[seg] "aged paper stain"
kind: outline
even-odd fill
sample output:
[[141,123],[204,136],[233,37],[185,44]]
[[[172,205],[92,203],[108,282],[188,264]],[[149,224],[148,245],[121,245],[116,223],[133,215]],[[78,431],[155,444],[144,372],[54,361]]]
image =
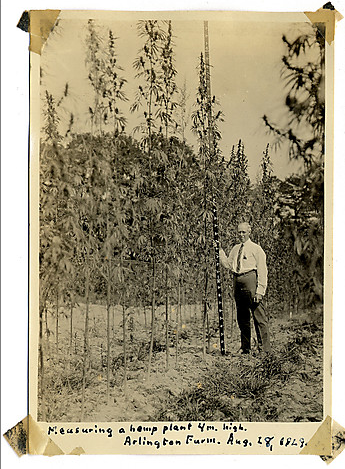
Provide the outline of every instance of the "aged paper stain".
[[315,455],[315,454],[319,455],[323,455],[323,454],[327,455],[331,454],[331,436],[332,420],[330,416],[327,416],[323,422],[313,436],[308,442],[307,446],[304,447],[299,454]]
[[[27,416],[4,434],[5,438],[17,454],[19,457],[25,454],[31,454],[51,456],[64,454],[62,450],[44,433],[30,415]],[[73,451],[79,451],[72,454],[82,454],[82,448],[77,448]]]
[[77,447],[75,448],[69,453],[67,454],[72,455],[78,455],[85,454],[85,452],[83,448],[81,447]]
[[51,32],[57,22],[61,10],[31,10],[23,12],[17,26],[23,30],[30,33],[30,45],[29,50],[40,55],[43,47]]
[[345,446],[345,428],[340,425],[340,424],[333,420],[332,423],[332,444],[331,455],[327,455],[323,456],[322,454],[321,458],[328,464],[330,464],[343,450]]
[[325,24],[325,38],[329,45],[334,41],[335,29],[335,23],[344,18],[338,11],[334,9],[330,9],[322,7],[315,12],[304,12],[312,24],[323,23]]
[[10,445],[14,450],[19,457],[20,457],[28,452],[27,435],[27,426],[25,421],[27,418],[19,422],[13,427],[6,432],[3,435]]

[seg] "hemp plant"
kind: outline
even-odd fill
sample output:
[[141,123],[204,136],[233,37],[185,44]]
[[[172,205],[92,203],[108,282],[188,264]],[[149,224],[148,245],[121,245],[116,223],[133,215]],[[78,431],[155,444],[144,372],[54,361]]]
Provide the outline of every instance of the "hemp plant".
[[[200,205],[202,209],[199,216],[202,227],[201,233],[198,239],[202,252],[204,277],[203,285],[203,356],[206,352],[205,344],[206,342],[206,326],[208,330],[208,349],[210,339],[208,313],[209,300],[208,299],[210,272],[209,266],[212,262],[210,257],[211,255],[212,241],[215,234],[215,226],[216,222],[214,210],[215,210],[216,186],[217,177],[219,174],[219,168],[220,154],[218,146],[218,142],[221,137],[218,127],[217,122],[223,120],[222,111],[214,112],[214,108],[216,101],[214,96],[211,100],[208,92],[207,75],[203,54],[200,55],[199,76],[199,84],[197,92],[196,109],[192,114],[192,130],[197,137],[199,145],[199,150],[198,159],[201,178],[200,184],[203,189],[203,195],[200,201]],[[219,269],[219,261],[215,268]],[[212,236],[212,226],[214,232]]]
[[147,160],[143,168],[142,176],[145,180],[141,187],[140,196],[143,202],[140,208],[140,228],[141,234],[138,239],[138,248],[149,258],[151,265],[151,334],[147,373],[149,379],[151,367],[155,330],[155,316],[157,288],[156,284],[157,268],[157,258],[159,246],[162,242],[161,222],[162,204],[158,183],[159,173],[156,165],[160,165],[160,156],[164,155],[160,152],[155,152],[155,147],[160,148],[160,139],[154,134],[157,130],[156,119],[160,104],[162,89],[161,56],[163,40],[167,37],[163,27],[163,22],[155,20],[139,21],[137,25],[139,37],[144,40],[144,44],[140,50],[133,64],[136,74],[136,78],[142,81],[138,88],[134,102],[130,108],[131,112],[139,111],[143,106],[143,113],[144,119],[136,129],[142,134],[141,145],[147,156]]
[[137,111],[143,106],[143,111],[144,121],[135,129],[143,135],[142,142],[143,147],[147,152],[150,158],[152,150],[152,133],[157,130],[156,119],[162,92],[161,54],[162,48],[162,44],[166,37],[162,22],[157,20],[140,20],[137,25],[138,33],[139,37],[144,39],[144,46],[138,51],[138,56],[134,61],[133,66],[136,71],[136,78],[143,80],[142,84],[138,86],[134,101],[130,108],[131,112]]
[[71,203],[71,198],[73,190],[69,173],[69,156],[63,144],[63,136],[60,131],[60,119],[58,108],[68,95],[69,88],[67,83],[60,99],[56,100],[48,90],[45,91],[45,104],[43,114],[44,124],[41,141],[40,154],[40,242],[39,261],[40,265],[39,302],[40,336],[39,351],[40,373],[40,388],[42,403],[42,415],[46,411],[44,403],[44,388],[43,323],[45,314],[47,341],[50,333],[47,326],[47,314],[49,306],[56,305],[55,322],[56,326],[55,333],[56,351],[59,352],[59,296],[65,293],[68,283],[68,279],[73,273],[73,266],[71,260],[74,246],[73,227],[73,213]]
[[86,46],[86,65],[88,72],[88,79],[94,92],[94,101],[89,108],[89,113],[91,120],[91,132],[93,135],[97,128],[101,134],[103,126],[107,127],[112,121],[114,133],[124,131],[127,122],[120,108],[120,103],[128,100],[124,91],[124,87],[127,81],[121,74],[124,70],[119,64],[117,59],[116,44],[116,38],[112,30],[108,30],[107,35],[107,40],[104,39],[102,32],[97,24],[94,20],[90,19],[87,24],[87,35],[85,40]]

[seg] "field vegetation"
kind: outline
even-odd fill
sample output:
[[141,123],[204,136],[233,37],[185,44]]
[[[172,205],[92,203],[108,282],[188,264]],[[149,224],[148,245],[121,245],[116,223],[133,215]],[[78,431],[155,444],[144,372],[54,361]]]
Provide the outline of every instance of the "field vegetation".
[[[61,107],[69,97],[68,82],[59,97],[46,90],[42,93],[44,122],[40,150],[40,227],[39,380],[39,420],[182,420],[313,421],[322,419],[323,185],[324,101],[322,92],[324,69],[324,45],[322,35],[312,26],[309,34],[290,39],[283,38],[287,52],[282,59],[283,77],[287,84],[286,111],[289,121],[289,128],[280,129],[263,116],[267,130],[277,135],[277,146],[284,140],[290,143],[290,158],[300,159],[303,169],[300,173],[282,180],[276,178],[271,162],[269,145],[263,148],[260,176],[255,183],[249,179],[245,142],[235,142],[230,155],[223,155],[220,149],[221,135],[217,124],[223,119],[220,103],[208,93],[209,67],[202,52],[199,58],[199,80],[194,109],[189,121],[186,109],[186,89],[177,87],[172,23],[168,21],[139,21],[137,30],[143,45],[134,61],[138,91],[130,110],[141,118],[134,136],[126,132],[127,121],[121,107],[126,100],[126,74],[117,60],[115,32],[111,31],[104,38],[94,20],[88,20],[85,42],[86,66],[94,94],[89,106],[89,131],[74,133],[75,116],[71,113],[67,133],[61,133]],[[218,239],[227,252],[236,241],[236,225],[244,216],[253,226],[253,241],[258,242],[267,254],[269,287],[266,299],[271,318],[273,353],[268,356],[259,355],[254,347],[251,357],[240,357],[231,275],[219,268],[217,255]],[[186,126],[191,127],[197,139],[197,148],[193,148],[185,139]],[[219,278],[223,287],[221,294],[224,323],[219,321]],[[312,63],[307,60],[310,50],[320,58]],[[224,332],[226,354],[221,346],[220,329]],[[300,125],[309,132],[299,133]]]

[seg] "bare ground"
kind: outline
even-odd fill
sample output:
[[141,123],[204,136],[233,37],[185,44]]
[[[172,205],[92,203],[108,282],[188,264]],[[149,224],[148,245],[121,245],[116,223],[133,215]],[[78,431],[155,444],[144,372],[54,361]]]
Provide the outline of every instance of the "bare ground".
[[[115,318],[112,324],[110,398],[107,403],[106,338],[106,309],[102,306],[94,304],[91,310],[90,333],[90,363],[87,382],[84,421],[178,421],[195,420],[272,421],[289,422],[322,420],[323,392],[323,370],[322,366],[323,346],[323,333],[322,322],[310,313],[302,313],[298,319],[283,318],[271,320],[272,355],[261,355],[256,350],[254,333],[253,338],[253,353],[247,357],[239,354],[239,331],[234,321],[227,324],[226,356],[220,355],[216,316],[212,314],[209,352],[204,355],[202,349],[201,319],[194,314],[199,308],[187,308],[180,323],[178,355],[175,346],[176,330],[172,326],[170,332],[169,362],[167,370],[163,310],[162,306],[157,313],[157,323],[151,374],[147,376],[149,330],[149,318],[147,313],[145,332],[143,312],[137,308],[130,311],[127,320],[127,379],[124,384],[121,308],[115,308]],[[68,309],[60,313],[58,343],[56,347],[56,326],[53,314],[48,317],[48,328],[51,332],[45,339],[45,399],[48,421],[79,421],[81,408],[83,337],[83,322],[84,308],[81,304],[74,312],[72,342],[70,347],[70,321]],[[177,308],[172,308],[172,316]]]

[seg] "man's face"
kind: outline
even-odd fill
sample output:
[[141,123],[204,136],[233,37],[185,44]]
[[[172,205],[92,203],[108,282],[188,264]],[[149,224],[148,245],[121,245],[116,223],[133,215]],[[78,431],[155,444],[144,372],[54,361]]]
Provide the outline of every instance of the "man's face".
[[241,243],[245,243],[249,238],[250,234],[250,228],[248,224],[244,223],[238,225],[238,236]]

